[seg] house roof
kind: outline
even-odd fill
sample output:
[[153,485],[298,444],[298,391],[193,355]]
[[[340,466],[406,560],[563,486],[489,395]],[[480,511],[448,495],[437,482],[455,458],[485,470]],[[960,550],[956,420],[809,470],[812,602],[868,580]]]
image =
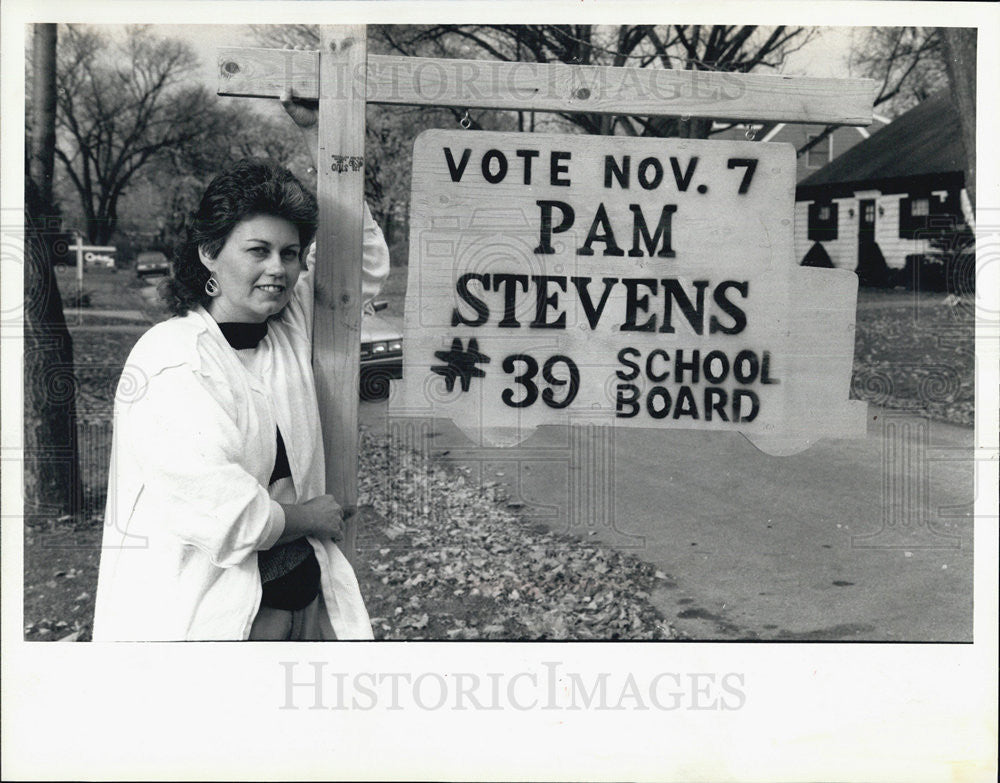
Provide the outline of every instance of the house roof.
[[965,160],[958,114],[947,91],[942,91],[927,99],[896,119],[887,126],[849,149],[821,169],[799,183],[799,187],[884,180],[918,175],[965,171]]
[[[851,128],[865,139],[869,138],[872,133],[882,128],[890,123],[890,119],[878,114],[873,114],[873,122],[866,127],[856,126],[840,126]],[[771,141],[789,124],[784,122],[779,122],[764,126],[762,130],[757,132],[757,136],[760,141],[767,142]],[[813,126],[819,128],[826,127],[823,125],[815,122]]]

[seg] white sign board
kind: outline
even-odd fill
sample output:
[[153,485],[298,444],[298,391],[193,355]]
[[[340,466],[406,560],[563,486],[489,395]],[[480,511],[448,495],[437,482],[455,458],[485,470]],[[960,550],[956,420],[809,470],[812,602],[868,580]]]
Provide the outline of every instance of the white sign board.
[[794,149],[789,145],[742,142],[479,132],[427,131],[414,142],[409,274],[405,311],[403,380],[391,395],[393,416],[449,417],[478,443],[515,444],[540,425],[582,423],[634,427],[740,431],[769,453],[793,453],[821,436],[864,436],[866,405],[847,401],[853,354],[856,277],[848,271],[799,268],[793,255]]

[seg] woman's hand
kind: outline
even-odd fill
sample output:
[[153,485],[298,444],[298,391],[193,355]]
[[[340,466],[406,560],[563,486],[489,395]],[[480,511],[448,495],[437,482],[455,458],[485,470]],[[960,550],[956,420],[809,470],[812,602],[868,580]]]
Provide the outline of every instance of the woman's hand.
[[353,515],[353,509],[344,510],[331,495],[321,495],[301,504],[281,504],[285,513],[285,530],[276,543],[285,543],[306,536],[310,536],[321,539],[331,539],[336,542],[342,541],[344,537],[344,520]]
[[[279,100],[283,108],[297,126],[302,130],[305,137],[309,154],[315,167],[317,159],[319,142],[318,133],[318,100],[311,100],[297,99],[290,84],[286,84],[282,89]],[[305,48],[288,45],[286,49]]]
[[307,149],[314,166],[316,165],[319,144],[318,127],[318,101],[302,101],[295,98],[291,87],[287,84],[282,90],[279,100],[285,111],[300,129],[305,139]]
[[280,103],[286,112],[299,128],[308,129],[318,125],[318,101],[305,101],[295,98],[291,86],[286,84],[283,88],[279,98]]

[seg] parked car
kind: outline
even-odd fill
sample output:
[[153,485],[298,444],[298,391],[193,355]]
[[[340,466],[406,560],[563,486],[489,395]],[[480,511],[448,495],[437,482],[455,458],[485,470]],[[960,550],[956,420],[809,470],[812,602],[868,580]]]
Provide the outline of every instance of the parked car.
[[157,251],[141,251],[136,257],[136,276],[141,279],[150,276],[167,276],[170,272],[170,264],[168,258],[163,252]]
[[361,331],[360,364],[360,395],[362,400],[374,400],[387,399],[389,392],[389,380],[402,378],[402,331],[399,319],[378,314],[387,308],[388,303],[383,301],[373,303],[373,311],[363,313]]
[[84,258],[85,265],[115,270],[115,261],[114,256],[106,253],[86,252]]

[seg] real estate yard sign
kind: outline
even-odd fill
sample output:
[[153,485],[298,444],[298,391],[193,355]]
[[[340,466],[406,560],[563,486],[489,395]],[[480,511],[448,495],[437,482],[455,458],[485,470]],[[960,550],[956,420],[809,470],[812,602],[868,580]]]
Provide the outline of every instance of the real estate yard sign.
[[856,277],[848,271],[799,268],[793,255],[794,150],[789,144],[508,133],[427,131],[418,137],[414,150],[409,277],[405,313],[403,380],[392,396],[393,415],[449,417],[478,443],[513,444],[544,424],[602,423],[616,426],[740,431],[769,453],[794,453],[821,436],[864,436],[866,405],[847,400],[853,354]]

